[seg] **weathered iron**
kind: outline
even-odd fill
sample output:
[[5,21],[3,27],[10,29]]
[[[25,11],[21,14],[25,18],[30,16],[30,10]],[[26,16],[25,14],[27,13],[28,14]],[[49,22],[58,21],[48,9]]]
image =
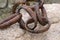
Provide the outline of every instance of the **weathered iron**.
[[[12,8],[12,16],[8,18],[0,23],[0,27],[1,29],[6,28],[6,27],[11,25],[17,22],[19,23],[20,28],[21,28],[32,33],[41,33],[47,31],[50,27],[50,23],[48,19],[46,11],[43,5],[44,4],[43,0],[32,0],[36,2],[38,2],[33,6],[31,6],[29,2],[29,1],[33,1],[31,0],[25,0],[25,2],[20,2],[22,3],[19,2],[15,3]],[[31,17],[31,19],[28,19],[26,23],[24,21],[22,18],[22,16],[20,12],[21,8],[22,9],[26,10]],[[47,27],[43,27],[43,28],[39,30],[35,30],[36,27],[39,27],[37,25],[37,21],[38,22],[43,26],[47,25]],[[33,28],[29,28],[28,24],[30,24],[31,23],[35,23]],[[18,5],[19,6],[20,8],[17,9]],[[41,14],[40,12],[39,8],[40,10],[41,8]],[[19,5],[21,4],[22,4],[20,7]],[[17,10],[17,11],[16,12],[16,10]]]

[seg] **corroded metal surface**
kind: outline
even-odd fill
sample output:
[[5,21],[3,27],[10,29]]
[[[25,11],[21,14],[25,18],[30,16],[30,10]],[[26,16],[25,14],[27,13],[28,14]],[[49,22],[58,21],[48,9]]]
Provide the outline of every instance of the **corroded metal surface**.
[[[47,14],[46,14],[46,11],[43,5],[44,3],[43,0],[34,0],[35,2],[37,2],[34,6],[30,6],[30,5],[28,1],[30,1],[30,0],[26,0],[25,2],[22,2],[20,3],[20,2],[15,3],[15,5],[13,5],[13,7],[12,7],[12,16],[0,23],[0,28],[3,28],[11,25],[17,22],[20,24],[20,28],[24,29],[25,30],[33,33],[41,33],[47,31],[50,28],[50,23],[49,23],[49,20],[48,21]],[[26,10],[31,17],[31,19],[28,19],[26,23],[24,22],[24,20],[22,19],[22,16],[21,13],[19,13],[21,9],[23,9]],[[41,29],[40,30],[35,30],[35,28],[37,27],[37,22],[39,22],[43,26],[47,25],[47,27],[44,27]],[[29,28],[28,24],[30,24],[30,23],[34,23],[34,27],[33,28]],[[40,13],[39,9],[41,9],[41,13]],[[18,6],[21,7],[17,9]],[[21,4],[21,6],[19,6]],[[28,6],[27,4],[29,4]],[[18,10],[16,11],[16,10]],[[28,3],[27,2],[28,2]]]

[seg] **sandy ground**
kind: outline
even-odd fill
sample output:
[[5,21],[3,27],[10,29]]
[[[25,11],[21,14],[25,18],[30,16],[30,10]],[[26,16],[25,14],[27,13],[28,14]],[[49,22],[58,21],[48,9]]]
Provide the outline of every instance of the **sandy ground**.
[[[60,40],[60,4],[45,4],[44,6],[46,9],[49,20],[51,24],[51,26],[49,30],[43,33],[37,34],[33,34],[25,31],[20,28],[19,27],[18,23],[17,23],[13,25],[9,28],[2,30],[0,30],[0,40]],[[26,14],[22,15],[25,17],[30,17]],[[24,13],[25,13],[25,11],[21,11]],[[23,17],[23,19],[24,19],[24,18]]]

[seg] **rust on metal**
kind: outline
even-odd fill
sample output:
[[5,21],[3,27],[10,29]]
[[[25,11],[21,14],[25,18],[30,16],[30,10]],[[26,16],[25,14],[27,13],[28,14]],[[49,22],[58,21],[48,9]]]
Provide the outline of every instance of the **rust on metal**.
[[[47,16],[47,13],[43,5],[44,5],[44,1],[42,0],[25,0],[25,3],[24,1],[15,3],[12,8],[12,15],[8,18],[0,23],[0,29],[2,29],[14,24],[14,23],[18,22],[21,29],[22,28],[24,30],[25,30],[32,33],[41,33],[47,31],[50,27],[50,23]],[[31,19],[28,19],[26,23],[24,21],[22,18],[22,14],[20,12],[21,8],[22,9],[26,10],[31,17]],[[41,24],[43,26],[47,25],[47,26],[42,28],[39,30],[35,30],[36,27],[38,27],[37,24],[38,21],[40,25]],[[29,1],[34,1],[38,3],[39,4],[36,4],[33,6],[30,5]],[[31,24],[29,23],[34,23],[34,27],[33,28],[29,28],[28,24]],[[18,6],[21,7],[17,9]],[[20,6],[18,5],[23,4]],[[41,9],[41,13],[40,11]],[[40,10],[39,11],[39,9],[40,9]],[[16,12],[16,10],[17,10],[17,11]]]

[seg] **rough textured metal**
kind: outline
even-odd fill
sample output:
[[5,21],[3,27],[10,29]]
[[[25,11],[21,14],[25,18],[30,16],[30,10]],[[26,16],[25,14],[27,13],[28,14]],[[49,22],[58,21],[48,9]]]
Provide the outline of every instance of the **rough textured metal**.
[[[47,17],[46,11],[43,5],[44,3],[43,0],[34,0],[35,2],[38,2],[38,4],[35,4],[34,6],[27,5],[28,4],[27,2],[31,0],[25,0],[25,2],[22,0],[22,2],[17,2],[17,3],[15,3],[15,5],[13,5],[13,7],[12,7],[12,13],[13,13],[13,16],[10,17],[10,18],[7,19],[0,23],[0,26],[2,28],[9,26],[17,22],[20,24],[20,26],[23,29],[27,31],[32,32],[32,33],[41,33],[47,31],[50,28],[50,24]],[[29,15],[31,16],[31,19],[28,19],[26,23],[22,20],[22,17],[21,14],[19,13],[21,9],[23,9],[27,11]],[[44,27],[41,29],[40,30],[35,30],[36,27],[37,27],[37,22],[39,22],[43,26],[47,25],[47,27]],[[34,22],[35,24],[33,28],[29,28],[28,24],[33,23]],[[21,4],[20,8],[18,8],[18,10],[17,10],[17,7]],[[41,9],[41,11],[42,13],[40,13],[39,9]],[[19,14],[16,17],[15,14]],[[17,10],[17,11],[16,10]],[[14,16],[15,16],[15,17]],[[47,25],[48,24],[48,25]]]

